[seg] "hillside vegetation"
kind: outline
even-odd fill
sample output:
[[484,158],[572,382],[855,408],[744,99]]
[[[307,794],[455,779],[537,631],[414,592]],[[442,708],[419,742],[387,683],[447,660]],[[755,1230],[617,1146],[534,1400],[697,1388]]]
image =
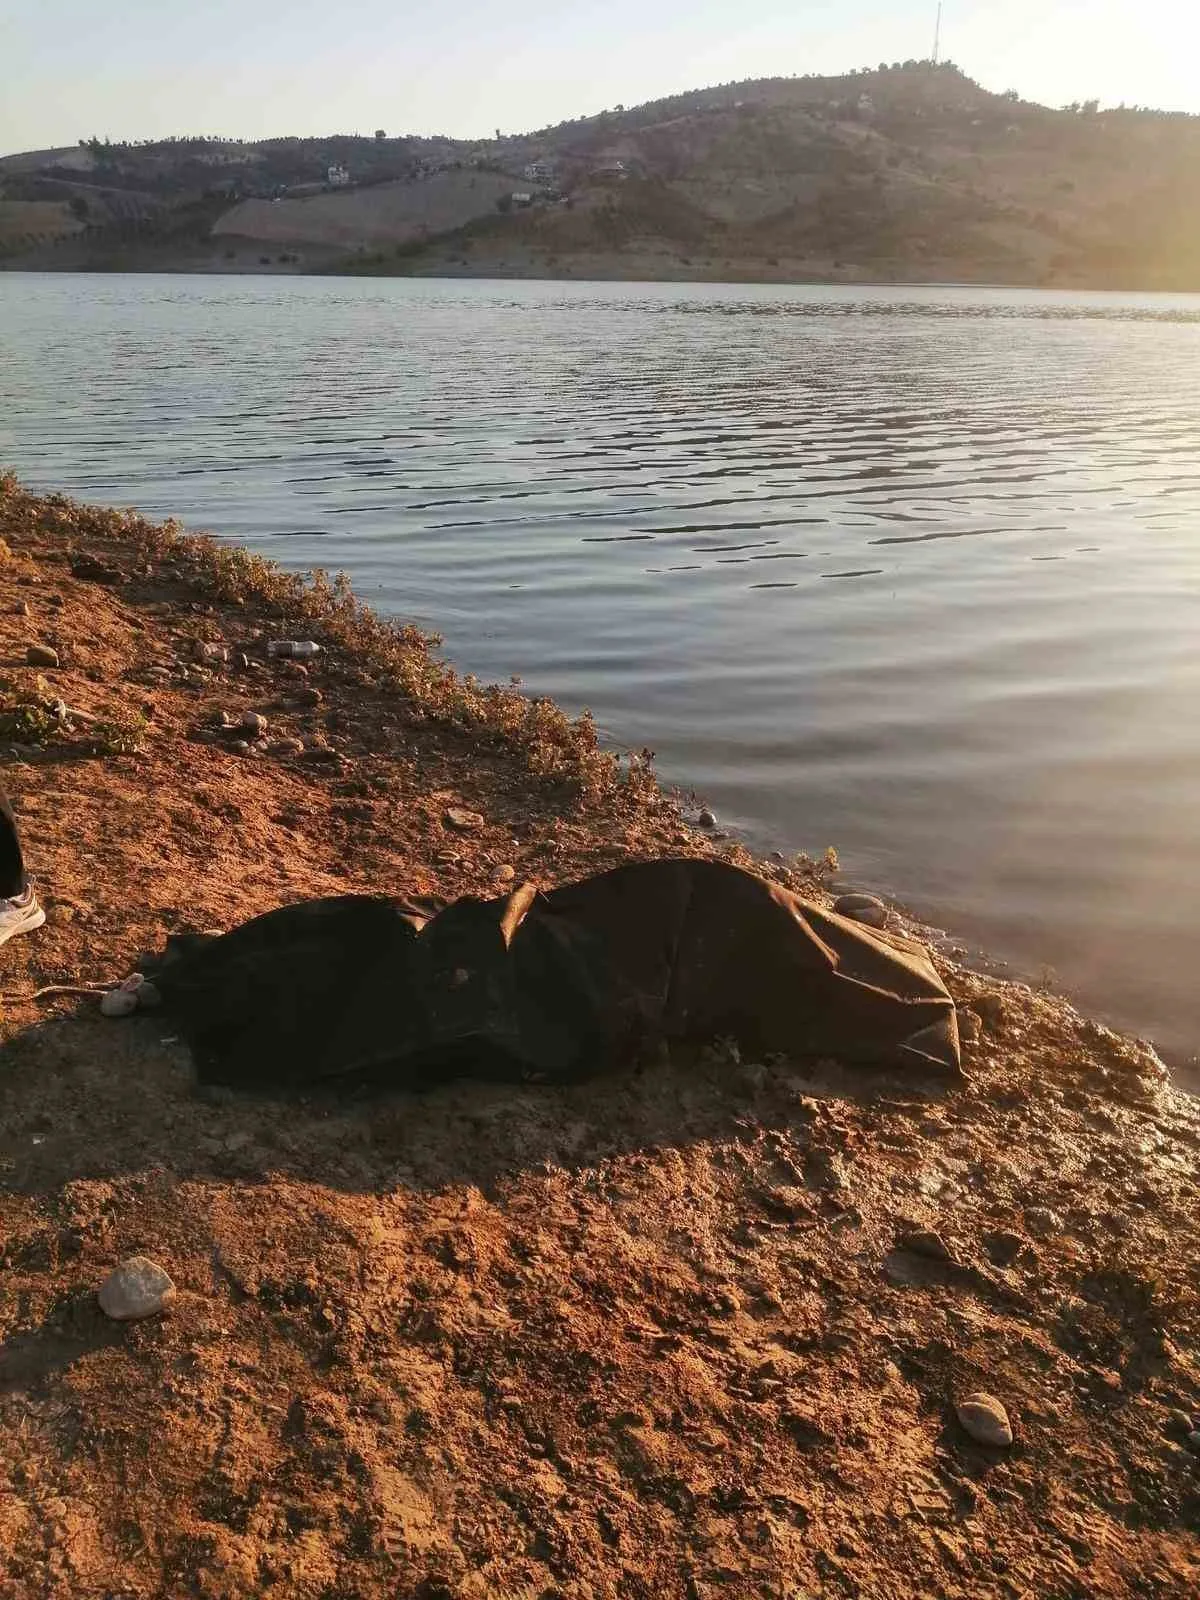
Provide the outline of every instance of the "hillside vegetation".
[[1153,289],[1200,289],[1200,118],[1134,108],[1049,108],[986,91],[952,65],[914,62],[834,78],[790,77],[727,85],[485,142],[376,136],[270,140],[253,144],[204,138],[116,146],[100,142],[0,159],[0,266],[45,268],[508,273],[530,275],[799,279],[959,279]]

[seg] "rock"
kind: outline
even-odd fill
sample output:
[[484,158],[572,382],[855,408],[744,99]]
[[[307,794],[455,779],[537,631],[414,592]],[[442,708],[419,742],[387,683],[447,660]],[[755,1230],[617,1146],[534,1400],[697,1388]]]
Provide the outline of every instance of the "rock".
[[718,823],[715,814],[709,809],[705,808],[700,811],[697,818],[697,825],[702,828],[707,829],[714,829]]
[[765,1086],[768,1075],[767,1067],[760,1062],[745,1063],[740,1069],[740,1077],[743,1084],[753,1093],[761,1092]]
[[956,1412],[959,1422],[967,1433],[978,1442],[995,1448],[1006,1448],[1013,1443],[1013,1433],[1007,1412],[1001,1402],[993,1396],[984,1392],[978,1392],[968,1396],[956,1405]]
[[898,1237],[897,1242],[900,1247],[931,1260],[950,1262],[955,1260],[954,1254],[939,1234],[933,1230],[915,1229],[904,1233]]
[[452,808],[446,810],[443,816],[444,825],[456,831],[463,832],[474,832],[484,828],[485,820],[483,816],[477,812],[461,808]]
[[104,994],[100,1001],[101,1014],[110,1018],[119,1018],[131,1015],[138,1008],[138,996],[136,991],[118,988]]
[[315,687],[305,687],[297,690],[293,696],[296,704],[302,707],[315,707],[321,704],[323,699],[322,691]]
[[1185,1442],[1188,1449],[1195,1455],[1200,1456],[1200,1429],[1190,1433],[1187,1437]]
[[1045,1238],[1053,1235],[1060,1235],[1064,1230],[1065,1225],[1062,1217],[1049,1208],[1036,1206],[1025,1209],[1026,1226],[1037,1237]]
[[1005,1230],[997,1230],[984,1234],[983,1239],[984,1246],[991,1262],[998,1267],[1007,1268],[1018,1257],[1025,1246],[1025,1240],[1017,1233]]
[[98,1293],[100,1308],[112,1319],[121,1321],[142,1319],[159,1313],[176,1298],[176,1288],[170,1276],[152,1260],[143,1256],[133,1256],[122,1262],[101,1284]]
[[883,1260],[883,1273],[888,1282],[894,1287],[905,1288],[926,1286],[932,1281],[929,1268],[924,1261],[912,1252],[902,1249],[897,1249],[890,1252]]
[[234,753],[245,756],[249,755],[253,752],[250,743],[243,739],[239,739],[231,742],[228,748]]
[[497,882],[505,883],[510,882],[516,877],[516,869],[510,864],[503,864],[497,866],[494,870],[493,876]]
[[55,668],[60,667],[60,658],[58,652],[51,647],[39,645],[31,645],[26,652],[26,665],[42,667]]
[[888,911],[884,902],[875,896],[859,893],[841,895],[834,901],[833,912],[873,927],[884,927],[888,919]]
[[71,570],[73,576],[83,580],[118,586],[125,581],[125,574],[118,568],[90,557],[83,557],[72,563]]
[[970,1004],[970,1009],[974,1011],[984,1025],[991,1029],[1001,1026],[1005,1022],[1006,1009],[1003,996],[996,990],[977,996]]
[[259,738],[266,734],[268,726],[267,719],[259,713],[253,712],[247,712],[242,715],[239,725],[251,738]]
[[780,1417],[781,1426],[790,1434],[794,1442],[803,1450],[814,1450],[835,1444],[835,1438],[821,1420],[814,1413],[794,1405],[783,1410]]
[[956,1014],[959,1037],[962,1043],[970,1045],[976,1044],[982,1036],[982,1022],[979,1016],[975,1011],[964,1007],[957,1010]]
[[1163,1423],[1163,1430],[1170,1438],[1183,1440],[1187,1438],[1193,1431],[1193,1424],[1190,1413],[1177,1407],[1169,1412]]
[[285,737],[274,741],[269,747],[269,753],[278,756],[289,756],[302,754],[305,748],[302,739],[291,737]]
[[162,1003],[161,994],[156,984],[145,980],[136,992],[136,996],[139,1010],[154,1010],[160,1008]]

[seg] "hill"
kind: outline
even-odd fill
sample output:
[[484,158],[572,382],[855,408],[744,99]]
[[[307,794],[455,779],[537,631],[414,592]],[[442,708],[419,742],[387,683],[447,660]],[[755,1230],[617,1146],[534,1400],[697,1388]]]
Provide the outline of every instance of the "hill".
[[12,267],[401,272],[687,278],[962,280],[1158,289],[1200,289],[1200,117],[1088,105],[1056,110],[983,90],[953,65],[911,62],[835,78],[778,78],[722,86],[490,141],[345,136],[242,143],[212,139],[83,148],[0,160],[0,264]]

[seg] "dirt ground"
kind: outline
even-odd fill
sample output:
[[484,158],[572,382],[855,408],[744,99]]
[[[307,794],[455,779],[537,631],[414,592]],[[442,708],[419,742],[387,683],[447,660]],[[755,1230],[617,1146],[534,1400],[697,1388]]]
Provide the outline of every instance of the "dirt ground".
[[[676,804],[640,790],[586,799],[542,778],[498,736],[433,721],[346,651],[330,649],[305,672],[264,655],[274,619],[251,598],[222,606],[131,539],[78,537],[15,496],[0,511],[0,683],[45,682],[78,716],[49,740],[0,744],[0,776],[14,798],[50,922],[0,951],[0,1599],[654,1600],[1179,1597],[1200,1591],[1200,1459],[1184,1440],[1200,1417],[1200,1110],[1169,1084],[1150,1049],[1089,1022],[1060,1000],[939,962],[963,1017],[965,1085],[882,1077],[823,1061],[742,1061],[726,1046],[567,1090],[459,1084],[419,1098],[263,1100],[200,1089],[164,1014],[108,1022],[90,997],[37,992],[119,979],[170,931],[227,926],[293,898],[357,889],[415,894],[490,892],[514,875],[556,883],[639,854],[742,852],[688,827]],[[105,1319],[95,1289],[117,1260],[138,1251],[169,1270],[179,1295],[166,1315],[127,1325]],[[1008,1450],[974,1444],[956,1419],[955,1402],[982,1388],[1004,1402],[1016,1437]],[[241,752],[213,718],[266,717],[266,735]],[[454,805],[483,814],[477,833],[446,826]],[[60,668],[23,666],[30,644],[55,648]],[[197,637],[232,654],[198,667]]]

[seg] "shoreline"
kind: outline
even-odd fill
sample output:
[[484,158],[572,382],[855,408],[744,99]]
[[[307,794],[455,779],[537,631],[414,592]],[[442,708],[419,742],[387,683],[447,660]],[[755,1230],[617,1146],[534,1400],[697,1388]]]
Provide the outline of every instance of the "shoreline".
[[[543,262],[509,263],[504,258],[469,264],[439,258],[428,262],[401,261],[393,268],[358,265],[353,257],[285,264],[248,262],[234,267],[222,258],[194,258],[174,264],[150,259],[143,264],[26,264],[19,258],[0,258],[0,274],[49,276],[142,276],[262,278],[373,279],[461,282],[525,282],[640,285],[701,284],[726,287],[955,290],[1125,296],[1200,297],[1200,280],[1189,286],[1156,282],[1101,281],[1090,275],[1049,280],[1032,275],[1012,280],[980,276],[881,274],[870,270],[834,272],[815,265],[787,271],[767,269],[748,262],[744,270],[700,271],[680,265],[654,272],[631,270],[615,258],[590,257],[579,265],[556,269]],[[607,264],[618,270],[600,270]]]
[[[112,1023],[80,996],[33,997],[46,985],[117,979],[170,932],[229,926],[285,900],[355,890],[425,895],[493,894],[516,877],[553,883],[656,854],[720,855],[828,902],[821,879],[692,829],[645,765],[601,751],[591,722],[452,673],[423,634],[376,618],[336,581],[308,586],[257,556],[120,513],[32,495],[0,476],[0,655],[8,717],[0,757],[50,914],[46,929],[5,947],[0,1022],[0,1204],[13,1292],[0,1309],[14,1491],[0,1506],[0,1588],[65,1597],[118,1584],[138,1600],[185,1586],[214,1597],[359,1595],[628,1597],[815,1593],[1174,1598],[1200,1582],[1200,1462],[1179,1428],[1200,1411],[1200,1225],[1193,1198],[1200,1111],[1146,1047],[1089,1021],[1063,1000],[935,958],[963,1023],[965,1085],[852,1071],[832,1062],[747,1062],[720,1048],[561,1091],[468,1083],[359,1104],[314,1097],[288,1104],[195,1090],[180,1050],[155,1016]],[[122,1330],[98,1313],[93,1289],[117,1258],[137,1251],[163,1262],[180,1289],[171,1315]],[[983,1388],[1003,1400],[1017,1435],[1011,1450],[974,1444],[955,1418],[959,1400]],[[267,638],[317,638],[324,652],[308,664],[271,659]],[[53,726],[33,715],[37,674],[79,717]],[[56,650],[58,668],[22,665],[31,644]],[[459,807],[481,818],[464,832],[446,820]]]

